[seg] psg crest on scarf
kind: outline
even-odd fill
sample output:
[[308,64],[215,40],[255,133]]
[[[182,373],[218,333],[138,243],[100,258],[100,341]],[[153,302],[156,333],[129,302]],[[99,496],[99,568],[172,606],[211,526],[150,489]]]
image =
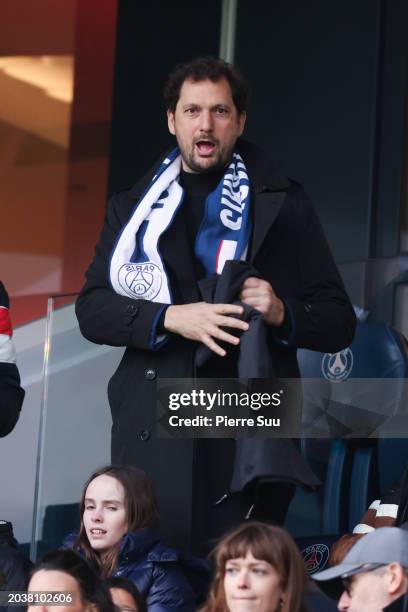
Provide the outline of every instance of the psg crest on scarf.
[[123,265],[119,271],[118,278],[119,284],[129,297],[149,300],[154,300],[160,291],[162,284],[162,272],[157,264],[150,262],[142,263],[128,263]]

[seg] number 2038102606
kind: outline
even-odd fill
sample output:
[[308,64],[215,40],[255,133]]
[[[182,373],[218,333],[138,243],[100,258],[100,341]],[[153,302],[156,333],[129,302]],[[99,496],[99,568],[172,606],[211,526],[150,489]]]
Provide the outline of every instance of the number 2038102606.
[[15,606],[42,605],[72,605],[74,602],[74,598],[73,593],[66,591],[52,591],[48,592],[38,591],[0,591],[0,606]]

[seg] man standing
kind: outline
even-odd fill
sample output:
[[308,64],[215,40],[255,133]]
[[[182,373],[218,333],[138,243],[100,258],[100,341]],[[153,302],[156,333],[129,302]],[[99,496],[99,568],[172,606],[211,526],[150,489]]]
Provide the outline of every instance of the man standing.
[[[141,465],[152,477],[167,513],[180,513],[180,499],[190,510],[183,517],[194,534],[198,527],[190,523],[189,515],[209,514],[208,508],[227,508],[224,503],[234,465],[234,440],[157,440],[154,435],[156,415],[155,378],[237,377],[237,354],[241,336],[249,327],[240,317],[246,307],[254,309],[263,316],[272,377],[299,377],[296,355],[298,346],[333,353],[351,344],[355,326],[354,313],[315,214],[300,185],[286,178],[265,153],[240,138],[246,122],[247,86],[236,68],[220,60],[201,58],[175,68],[164,89],[169,131],[176,137],[178,147],[162,157],[149,174],[128,191],[117,194],[110,201],[101,238],[77,304],[77,314],[82,333],[93,342],[128,347],[120,365],[109,384],[108,392],[112,414],[112,461]],[[246,262],[247,272],[235,295],[243,304],[206,303],[197,282],[222,273],[228,260]],[[293,482],[299,481],[295,473],[283,476],[269,466],[267,475],[283,482],[268,516],[281,521],[293,493]],[[233,500],[251,512],[259,492],[253,480]],[[199,366],[196,361],[196,349],[201,346],[208,348],[212,357]]]
[[344,559],[342,563],[312,576],[328,594],[335,598],[340,597],[338,604],[338,611],[359,612],[406,612],[408,608],[408,542],[408,530],[394,527],[382,527],[366,535],[354,545]]

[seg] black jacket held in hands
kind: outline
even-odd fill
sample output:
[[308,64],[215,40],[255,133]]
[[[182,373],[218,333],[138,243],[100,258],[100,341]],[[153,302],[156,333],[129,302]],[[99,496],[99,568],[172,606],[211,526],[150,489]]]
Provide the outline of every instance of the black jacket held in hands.
[[[288,482],[314,489],[318,487],[320,483],[303,459],[293,440],[287,438],[287,433],[294,437],[300,425],[301,416],[300,411],[301,400],[300,389],[292,390],[291,414],[287,424],[288,428],[285,439],[252,437],[236,439],[235,453],[230,485],[224,493],[241,491],[252,481],[258,478],[267,476],[277,482]],[[243,306],[243,314],[239,317],[249,323],[249,328],[241,337],[241,342],[237,348],[236,369],[236,377],[244,379],[275,379],[275,368],[268,349],[268,343],[274,340],[269,337],[273,332],[265,323],[259,311],[236,299],[246,278],[259,276],[258,271],[245,261],[226,261],[221,275],[214,274],[198,283],[203,300],[210,303],[235,303]],[[196,352],[196,365],[201,367],[213,359],[211,350],[203,344]],[[255,391],[262,391],[257,385]]]

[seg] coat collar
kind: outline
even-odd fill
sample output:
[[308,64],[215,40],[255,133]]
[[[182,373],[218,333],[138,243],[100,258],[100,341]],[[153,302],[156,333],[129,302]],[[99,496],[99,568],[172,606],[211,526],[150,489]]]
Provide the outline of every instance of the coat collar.
[[[164,545],[161,541],[157,533],[154,529],[144,528],[134,532],[129,532],[124,535],[121,541],[119,559],[119,567],[135,561],[140,558],[145,558],[151,561],[177,561],[179,557],[178,551]],[[67,549],[72,549],[78,536],[78,533],[71,533],[64,538],[62,548]],[[77,551],[83,555],[82,548]]]
[[163,561],[178,561],[178,555],[177,551],[162,544],[156,532],[150,529],[141,529],[135,532],[129,532],[122,538],[119,560],[119,566],[134,562],[140,558],[145,558],[150,561],[158,562]]
[[257,146],[243,139],[238,139],[236,147],[245,163],[250,180],[252,191],[261,193],[267,191],[273,192],[287,190],[290,186],[290,182],[279,167],[266,152]]
[[262,244],[267,234],[275,220],[282,206],[286,196],[286,191],[273,192],[269,191],[259,192],[253,192],[253,204],[254,208],[253,219],[254,227],[253,225],[252,240],[250,246],[250,252],[249,261],[252,263]]
[[252,263],[268,232],[275,220],[285,199],[287,191],[290,187],[290,182],[269,155],[253,144],[241,139],[237,142],[237,148],[243,159],[250,179],[252,201],[251,204],[253,212],[253,230],[249,261]]

